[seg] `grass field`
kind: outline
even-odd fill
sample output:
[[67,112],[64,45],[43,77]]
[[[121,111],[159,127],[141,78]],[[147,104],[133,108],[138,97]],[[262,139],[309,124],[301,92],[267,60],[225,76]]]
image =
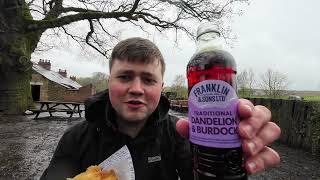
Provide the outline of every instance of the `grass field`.
[[307,101],[320,101],[320,96],[304,96],[304,100]]

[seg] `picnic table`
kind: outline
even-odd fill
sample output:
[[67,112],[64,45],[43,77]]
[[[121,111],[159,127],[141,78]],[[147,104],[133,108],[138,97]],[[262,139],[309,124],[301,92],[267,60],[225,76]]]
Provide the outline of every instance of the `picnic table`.
[[41,112],[42,113],[48,112],[50,115],[50,117],[52,117],[54,112],[65,112],[71,115],[68,117],[72,117],[74,113],[75,114],[79,114],[80,118],[81,116],[81,112],[84,110],[80,109],[80,105],[84,103],[76,102],[72,102],[54,101],[38,101],[39,105],[40,103],[40,107],[39,109],[35,109],[29,110],[36,114],[35,118],[33,119],[37,119]]

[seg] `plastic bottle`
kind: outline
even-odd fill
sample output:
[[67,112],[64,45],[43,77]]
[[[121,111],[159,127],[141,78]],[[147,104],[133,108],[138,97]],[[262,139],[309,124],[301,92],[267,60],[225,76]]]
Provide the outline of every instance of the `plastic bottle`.
[[238,133],[239,118],[237,112],[238,98],[236,92],[236,64],[232,55],[223,49],[220,34],[216,25],[209,23],[199,26],[197,33],[197,49],[195,53],[192,57],[187,66],[188,89],[189,93],[188,104],[188,115],[190,123],[190,138],[193,157],[194,180],[247,180],[247,175],[243,166],[243,160],[241,142]]

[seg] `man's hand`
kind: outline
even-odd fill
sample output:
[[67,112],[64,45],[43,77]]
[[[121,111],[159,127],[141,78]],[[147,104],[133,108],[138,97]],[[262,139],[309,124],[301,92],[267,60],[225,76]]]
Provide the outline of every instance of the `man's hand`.
[[[266,107],[258,105],[259,106],[255,106],[248,100],[244,99],[240,99],[239,102],[238,110],[240,118],[239,130],[239,134],[242,140],[242,145],[243,151],[245,155],[245,166],[248,173],[252,174],[273,166],[280,163],[280,157],[278,153],[271,148],[267,147],[272,142],[279,138],[281,131],[279,127],[275,123],[271,122],[271,112]],[[187,138],[189,137],[189,121],[180,119],[176,124],[177,130],[181,135]]]

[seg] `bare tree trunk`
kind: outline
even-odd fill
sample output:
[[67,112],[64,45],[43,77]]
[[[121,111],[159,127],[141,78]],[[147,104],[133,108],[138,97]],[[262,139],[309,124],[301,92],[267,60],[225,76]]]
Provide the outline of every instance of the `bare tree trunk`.
[[32,101],[30,87],[30,71],[26,72],[7,71],[5,74],[1,73],[0,99],[0,111],[1,111],[6,114],[19,114],[23,112],[29,107],[32,105]]
[[31,73],[32,71],[31,54],[34,50],[40,38],[42,32],[25,32],[25,21],[28,16],[29,11],[26,10],[24,1],[18,0],[5,0],[0,2],[0,112],[7,114],[19,114],[24,112],[27,108],[31,106],[32,102],[30,86]]

